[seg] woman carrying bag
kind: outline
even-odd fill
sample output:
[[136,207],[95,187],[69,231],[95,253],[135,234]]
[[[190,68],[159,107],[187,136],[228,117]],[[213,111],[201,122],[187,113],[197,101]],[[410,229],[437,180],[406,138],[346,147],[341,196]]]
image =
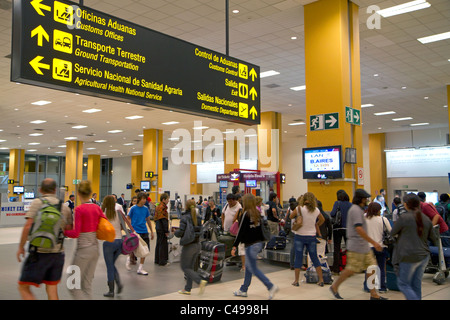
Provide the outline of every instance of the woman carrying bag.
[[232,255],[235,255],[236,248],[240,243],[244,243],[245,247],[246,263],[244,282],[238,291],[233,292],[235,296],[247,297],[247,292],[252,280],[252,276],[254,275],[265,285],[269,292],[269,300],[273,299],[274,295],[278,290],[278,286],[274,285],[257,267],[257,255],[263,249],[265,239],[262,228],[263,220],[260,213],[256,207],[256,197],[252,194],[246,194],[243,198],[243,209],[244,213],[241,219],[240,227],[233,246]]
[[180,266],[185,275],[186,280],[185,289],[177,291],[181,294],[190,295],[193,282],[199,283],[199,295],[203,294],[207,281],[202,279],[198,273],[194,269],[198,256],[201,250],[201,246],[199,239],[202,219],[197,213],[194,200],[188,200],[186,203],[186,211],[182,214],[179,228],[174,233],[176,237],[180,238],[180,245],[182,245],[182,250],[180,260]]

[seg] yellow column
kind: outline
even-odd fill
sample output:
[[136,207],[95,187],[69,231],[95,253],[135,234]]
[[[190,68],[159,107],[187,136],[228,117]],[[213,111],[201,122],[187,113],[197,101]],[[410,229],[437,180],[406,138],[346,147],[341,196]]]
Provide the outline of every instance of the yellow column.
[[[282,127],[281,120],[281,114],[276,112],[263,112],[261,115],[261,124],[257,126],[258,136],[258,169],[262,171],[273,172],[282,172],[282,154],[281,131]],[[277,194],[281,203],[283,202],[282,186],[275,185],[274,190]]]
[[[384,132],[379,134],[369,134],[369,141],[370,163],[370,191],[373,199],[378,194],[380,189],[387,189],[387,178],[385,150],[385,136]],[[389,190],[387,190],[386,195],[390,194]],[[387,198],[385,203],[390,203]]]
[[77,184],[74,184],[74,180],[82,180],[83,164],[83,141],[67,141],[66,146],[66,153],[65,176],[65,185],[68,186],[68,194],[75,194],[75,206],[80,204],[77,193]]
[[143,180],[143,157],[144,156],[141,155],[137,156],[132,156],[131,163],[131,182],[133,186],[133,187],[130,191],[130,196],[131,196],[130,200],[134,195],[135,197],[135,191],[136,189],[140,189],[140,181]]
[[362,131],[360,126],[346,124],[345,110],[346,106],[361,110],[360,58],[358,6],[346,0],[320,0],[304,6],[305,26],[305,63],[306,85],[306,118],[309,123],[310,116],[339,112],[339,129],[313,131],[309,130],[307,137],[307,147],[335,145],[341,145],[344,153],[346,148],[353,147],[357,149],[357,165],[344,164],[344,178],[337,181],[324,182],[314,181],[308,181],[308,191],[313,192],[323,204],[324,210],[331,210],[336,197],[337,190],[342,189],[346,190],[351,200],[356,186],[356,173],[357,167],[363,167],[362,150]]
[[[15,180],[15,184],[8,184],[8,190],[9,196],[15,196],[13,193],[13,186],[24,186],[24,171],[25,161],[24,159],[25,155],[25,151],[22,149],[10,149],[9,168],[9,179]],[[22,201],[22,195],[20,195],[18,200]]]
[[100,203],[103,199],[100,199],[100,184],[101,166],[101,162],[100,155],[89,155],[88,157],[87,178],[91,183],[93,193],[97,193],[97,199]]
[[202,160],[202,150],[191,150],[191,154],[190,175],[190,194],[192,194],[199,195],[203,193],[203,184],[201,184],[197,183],[197,167],[196,163],[201,162]]
[[447,107],[449,119],[449,134],[450,132],[450,85],[447,85]]
[[[150,194],[150,196],[153,202],[159,202],[159,188],[162,188],[162,175],[163,171],[162,169],[163,147],[163,131],[155,129],[144,129],[143,150],[143,158],[142,167],[143,171],[141,176],[142,180],[148,180],[157,181],[157,185],[152,187]],[[153,171],[156,176],[152,179],[145,179],[145,172],[149,171]]]

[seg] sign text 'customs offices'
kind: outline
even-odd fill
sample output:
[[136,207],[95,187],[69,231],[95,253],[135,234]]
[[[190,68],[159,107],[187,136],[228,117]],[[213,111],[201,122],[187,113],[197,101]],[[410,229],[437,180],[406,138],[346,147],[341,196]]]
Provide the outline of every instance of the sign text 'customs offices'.
[[11,80],[40,86],[163,108],[230,121],[253,125],[260,123],[260,90],[259,67],[137,25],[127,21],[66,1],[32,0],[14,1],[12,71]]

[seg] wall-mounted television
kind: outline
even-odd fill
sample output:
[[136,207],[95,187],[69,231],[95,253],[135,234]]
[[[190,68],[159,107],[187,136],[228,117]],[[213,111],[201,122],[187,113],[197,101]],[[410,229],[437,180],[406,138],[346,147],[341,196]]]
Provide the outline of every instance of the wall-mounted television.
[[24,192],[24,186],[14,186],[13,189],[13,193],[18,194],[23,194]]
[[35,193],[33,192],[25,192],[24,194],[24,198],[27,199],[34,199],[35,197]]
[[140,183],[140,187],[141,191],[146,192],[150,191],[151,189],[151,185],[150,181],[141,181]]
[[246,180],[245,182],[245,186],[248,188],[256,188],[257,186],[257,181],[255,180]]
[[303,179],[338,179],[343,177],[342,148],[342,146],[323,146],[325,147],[303,148],[302,160],[303,162]]

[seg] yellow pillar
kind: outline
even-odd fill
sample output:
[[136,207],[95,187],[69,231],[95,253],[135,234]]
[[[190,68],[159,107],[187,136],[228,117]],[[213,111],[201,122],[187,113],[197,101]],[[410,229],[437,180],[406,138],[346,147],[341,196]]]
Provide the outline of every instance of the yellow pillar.
[[[13,186],[24,186],[24,181],[25,151],[22,149],[10,149],[9,168],[9,179],[14,180],[15,184],[8,184],[8,190],[9,196],[16,196],[13,192]],[[22,201],[23,195],[19,195],[19,200]]]
[[131,199],[135,195],[135,191],[136,189],[140,189],[140,181],[142,180],[143,174],[143,157],[144,156],[141,155],[137,156],[132,156],[131,163],[131,182],[133,186],[133,187],[130,192]]
[[337,145],[341,145],[344,153],[346,148],[355,147],[357,151],[357,165],[344,164],[344,176],[341,180],[328,182],[308,181],[308,191],[314,193],[318,199],[322,201],[324,210],[331,210],[336,197],[337,190],[342,189],[346,190],[351,200],[356,187],[357,167],[363,167],[362,150],[362,131],[361,126],[346,124],[345,107],[361,110],[360,58],[358,6],[346,0],[320,0],[304,6],[305,26],[305,63],[306,85],[306,118],[309,123],[310,116],[331,113],[339,113],[339,129],[313,131],[309,130],[307,137],[307,146],[311,147]]
[[198,163],[202,161],[202,151],[201,149],[199,150],[191,150],[191,154],[190,173],[190,194],[199,195],[203,193],[203,184],[199,183],[197,183],[197,167],[196,163]]
[[65,185],[68,186],[68,194],[75,194],[75,205],[79,205],[80,201],[77,194],[78,186],[77,184],[74,184],[74,180],[82,180],[83,164],[83,141],[67,141],[66,146],[66,153],[65,176]]
[[[385,142],[386,138],[384,133],[377,134],[369,134],[369,141],[370,163],[370,191],[373,199],[378,194],[380,189],[387,189],[387,176],[385,151]],[[387,190],[386,195],[386,203],[390,203],[387,198],[387,195],[391,193]]]
[[449,134],[450,132],[450,85],[447,85],[447,107],[449,119]]
[[[276,112],[263,112],[261,115],[261,124],[257,126],[258,136],[258,170],[269,172],[282,172],[282,150],[281,131],[282,127],[281,120],[281,114]],[[276,192],[281,204],[283,201],[282,186],[274,185],[274,191]]]
[[89,155],[88,157],[87,178],[91,183],[93,193],[97,193],[97,199],[100,203],[103,199],[100,199],[100,184],[101,166],[101,162],[100,155]]
[[[154,203],[159,202],[159,189],[162,188],[162,175],[163,171],[162,169],[163,147],[163,131],[155,129],[144,129],[143,150],[142,174],[141,176],[142,180],[148,180],[157,181],[157,185],[151,187],[150,197]],[[151,179],[145,177],[145,172],[149,172],[149,171],[153,172],[155,176]]]

